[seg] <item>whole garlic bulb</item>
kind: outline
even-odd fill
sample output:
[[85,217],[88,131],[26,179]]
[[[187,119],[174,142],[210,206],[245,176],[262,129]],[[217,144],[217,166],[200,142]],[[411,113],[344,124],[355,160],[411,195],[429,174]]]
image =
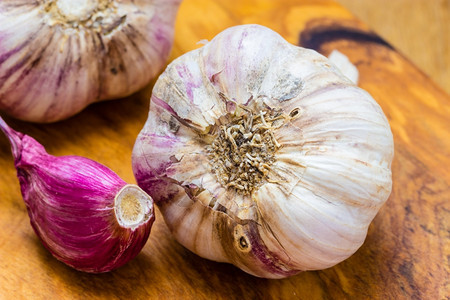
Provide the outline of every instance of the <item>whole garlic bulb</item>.
[[201,256],[215,261],[232,263],[252,275],[271,278],[282,278],[302,271],[328,268],[351,256],[363,243],[370,223],[391,192],[391,164],[393,157],[393,139],[388,122],[380,107],[368,93],[356,86],[344,76],[323,56],[313,51],[291,45],[270,29],[257,25],[243,25],[227,29],[201,48],[187,53],[171,63],[157,81],[152,94],[148,119],[133,148],[133,170],[139,186],[149,193],[159,207],[170,230],[181,244]]
[[53,122],[67,118],[77,113],[92,102],[123,97],[131,94],[144,87],[165,66],[173,41],[173,30],[176,13],[181,0],[132,1],[128,0],[27,0],[23,1],[8,0],[0,2],[0,109],[19,119],[37,122]]

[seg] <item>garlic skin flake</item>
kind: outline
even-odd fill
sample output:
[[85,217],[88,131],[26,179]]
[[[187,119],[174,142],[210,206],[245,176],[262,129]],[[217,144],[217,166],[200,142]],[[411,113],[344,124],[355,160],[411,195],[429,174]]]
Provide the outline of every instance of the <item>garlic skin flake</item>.
[[152,94],[148,119],[138,137],[133,150],[133,170],[139,186],[153,197],[173,235],[182,245],[201,256],[215,261],[231,263],[253,275],[270,278],[283,278],[302,271],[328,268],[350,257],[364,242],[369,225],[391,192],[391,164],[393,157],[393,139],[388,121],[376,101],[366,92],[355,85],[322,55],[290,44],[274,31],[260,25],[241,25],[225,30],[204,46],[187,53],[173,61],[156,82]]
[[125,97],[141,89],[162,70],[166,63],[173,41],[174,20],[181,0],[130,1],[104,0],[87,1],[83,0],[43,0],[31,1],[6,0],[0,2],[0,109],[13,117],[28,121],[39,122],[54,122],[73,116],[91,103],[103,100]]
[[332,51],[328,57],[329,61],[333,63],[341,72],[355,84],[357,85],[359,80],[359,72],[356,66],[352,64],[346,55],[335,49],[335,50]]
[[13,130],[0,117],[0,128],[10,140],[23,198],[27,208],[31,225],[43,244],[57,259],[78,270],[93,273],[108,272],[123,265],[135,257],[141,250],[148,239],[154,219],[153,199],[136,185],[128,184],[108,168],[87,158],[76,156],[65,156],[57,157],[47,154],[43,146],[31,137]]

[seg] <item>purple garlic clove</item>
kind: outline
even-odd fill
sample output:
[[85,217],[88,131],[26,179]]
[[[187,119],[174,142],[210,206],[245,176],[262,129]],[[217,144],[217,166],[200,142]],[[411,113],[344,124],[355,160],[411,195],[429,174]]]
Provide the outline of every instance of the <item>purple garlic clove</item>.
[[147,241],[154,220],[153,199],[136,185],[128,184],[108,168],[92,160],[77,156],[66,156],[56,157],[48,154],[42,145],[29,136],[13,130],[0,117],[0,127],[10,141],[23,197],[26,204],[32,227],[44,245],[57,259],[78,270],[93,273],[108,272],[123,265],[135,257],[141,250]]

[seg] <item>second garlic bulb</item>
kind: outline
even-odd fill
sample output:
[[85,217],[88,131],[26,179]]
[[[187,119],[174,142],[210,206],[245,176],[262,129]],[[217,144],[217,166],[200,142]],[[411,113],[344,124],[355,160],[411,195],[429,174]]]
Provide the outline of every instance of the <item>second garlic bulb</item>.
[[144,87],[165,65],[172,45],[174,21],[181,0],[127,1],[112,0],[76,1],[63,0],[15,1],[0,1],[0,109],[19,119],[36,122],[53,122],[67,118],[77,113],[89,104],[97,101],[125,97]]

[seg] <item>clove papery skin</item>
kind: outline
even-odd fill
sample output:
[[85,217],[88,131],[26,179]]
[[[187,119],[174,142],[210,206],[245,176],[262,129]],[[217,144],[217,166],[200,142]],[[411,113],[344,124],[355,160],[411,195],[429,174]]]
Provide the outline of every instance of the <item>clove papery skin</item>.
[[154,219],[153,200],[136,185],[128,184],[110,169],[92,160],[78,156],[66,156],[56,157],[48,154],[42,145],[29,136],[11,129],[0,117],[0,127],[10,141],[15,164],[23,198],[26,205],[32,227],[44,245],[54,257],[77,270],[94,273],[108,272],[123,265],[135,257],[141,250],[148,239]]

